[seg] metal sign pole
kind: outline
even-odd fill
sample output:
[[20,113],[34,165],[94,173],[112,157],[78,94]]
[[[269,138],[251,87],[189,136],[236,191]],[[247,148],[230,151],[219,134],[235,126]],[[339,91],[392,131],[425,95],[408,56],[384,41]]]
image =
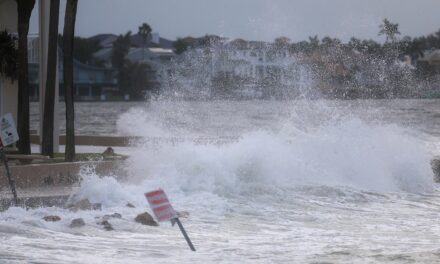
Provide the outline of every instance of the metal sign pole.
[[184,228],[182,224],[179,219],[180,218],[177,218],[173,219],[177,223],[185,239],[189,246],[192,251],[196,251],[193,245]]
[[15,181],[12,177],[10,173],[10,172],[6,156],[3,148],[1,148],[0,151],[1,159],[3,160],[6,172],[8,179],[9,184],[14,198],[14,205],[17,206],[18,204],[18,199],[16,190],[15,185]]
[[165,193],[161,188],[157,190],[145,193],[145,197],[146,197],[151,208],[156,217],[159,222],[164,221],[170,221],[174,227],[174,223],[177,223],[187,243],[192,251],[196,251],[182,224],[180,221],[176,212],[172,207]]

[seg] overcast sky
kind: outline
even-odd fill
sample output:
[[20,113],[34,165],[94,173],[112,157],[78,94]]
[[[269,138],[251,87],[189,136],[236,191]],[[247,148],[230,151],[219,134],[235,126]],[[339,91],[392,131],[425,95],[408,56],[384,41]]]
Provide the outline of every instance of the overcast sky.
[[[206,34],[216,34],[222,36],[234,38],[242,38],[250,40],[271,40],[280,36],[285,36],[295,41],[305,40],[308,36],[317,35],[321,38],[327,36],[337,37],[347,42],[351,36],[380,40],[384,37],[377,37],[378,26],[385,17],[395,23],[399,23],[402,36],[408,35],[413,37],[432,33],[440,29],[440,0],[79,0],[77,18],[76,35],[86,37],[101,33],[110,33],[121,34],[130,30],[135,33],[139,25],[145,22],[149,23],[155,32],[159,32],[160,36],[174,40],[176,37],[193,36],[202,36]],[[30,32],[34,33],[38,32],[38,24],[35,14],[32,19]],[[60,31],[62,33],[65,0],[61,0]]]

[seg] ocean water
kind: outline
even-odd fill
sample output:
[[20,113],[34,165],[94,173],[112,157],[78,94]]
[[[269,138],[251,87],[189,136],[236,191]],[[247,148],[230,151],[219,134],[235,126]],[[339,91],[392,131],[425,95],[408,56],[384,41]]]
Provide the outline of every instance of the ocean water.
[[[0,263],[314,263],[438,263],[440,259],[440,224],[440,194],[429,163],[439,150],[440,101],[432,100],[320,101],[299,101],[222,101],[200,102],[165,101],[142,103],[77,104],[80,133],[87,134],[91,131],[107,131],[111,134],[144,136],[146,142],[128,148],[131,156],[126,163],[130,176],[120,183],[111,177],[97,177],[92,170],[84,170],[79,196],[102,204],[102,211],[71,212],[58,208],[41,208],[29,210],[12,208],[0,214]],[[150,211],[143,193],[163,187],[177,211],[188,211],[190,217],[181,219],[198,252],[190,251],[177,227],[165,222],[158,227],[148,227],[134,223],[133,219],[139,212]],[[115,230],[106,232],[97,222],[104,214],[122,213],[122,219],[109,219]],[[69,227],[70,220],[79,216],[85,220],[86,226],[74,229]],[[49,214],[61,215],[61,222],[45,222],[42,217]],[[171,141],[152,141],[147,139],[160,137],[179,139]],[[82,117],[101,121],[93,124],[85,121]],[[136,208],[125,207],[127,202],[134,204]],[[97,114],[90,117],[91,111]]]

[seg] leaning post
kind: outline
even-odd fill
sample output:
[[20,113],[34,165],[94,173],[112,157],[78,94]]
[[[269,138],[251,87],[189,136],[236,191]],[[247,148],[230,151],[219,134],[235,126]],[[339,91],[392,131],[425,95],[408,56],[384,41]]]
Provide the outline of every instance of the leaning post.
[[3,162],[5,167],[6,173],[10,187],[14,197],[14,205],[17,206],[18,204],[18,200],[15,183],[15,180],[10,173],[7,159],[4,147],[16,143],[19,139],[16,127],[11,113],[8,113],[0,118],[0,158]]
[[18,204],[18,198],[17,194],[16,189],[15,179],[11,176],[10,172],[6,155],[3,147],[1,147],[0,150],[0,155],[5,167],[5,169],[9,184],[11,190],[14,198],[14,206],[17,206]]
[[154,214],[159,222],[166,221],[170,221],[174,227],[174,223],[177,223],[188,245],[192,251],[196,251],[196,250],[189,237],[178,217],[178,215],[171,205],[165,193],[161,188],[157,190],[145,193],[145,197],[146,197],[151,208]]

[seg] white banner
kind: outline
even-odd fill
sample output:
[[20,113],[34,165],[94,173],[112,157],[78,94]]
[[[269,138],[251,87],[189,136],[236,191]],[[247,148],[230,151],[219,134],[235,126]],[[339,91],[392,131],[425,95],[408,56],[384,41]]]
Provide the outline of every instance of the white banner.
[[8,113],[1,117],[0,122],[0,139],[3,146],[7,146],[13,144],[19,140],[18,134],[15,125],[13,118],[11,113]]

